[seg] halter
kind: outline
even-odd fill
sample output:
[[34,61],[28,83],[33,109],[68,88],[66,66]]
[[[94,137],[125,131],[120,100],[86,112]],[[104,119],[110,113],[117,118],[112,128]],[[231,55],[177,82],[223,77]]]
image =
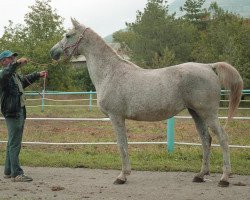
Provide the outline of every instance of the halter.
[[65,47],[64,46],[61,42],[60,40],[60,44],[64,54],[67,55],[66,50],[72,48],[73,48],[73,49],[70,55],[69,56],[70,58],[73,54],[74,55],[78,54],[78,47],[80,43],[80,41],[81,41],[83,37],[85,32],[86,32],[86,30],[90,28],[86,27],[85,28],[82,33],[78,38],[78,39],[75,43]]

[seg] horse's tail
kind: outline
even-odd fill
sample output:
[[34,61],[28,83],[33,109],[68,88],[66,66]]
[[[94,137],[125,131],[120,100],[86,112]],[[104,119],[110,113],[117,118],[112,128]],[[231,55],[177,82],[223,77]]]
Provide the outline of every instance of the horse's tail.
[[243,81],[238,71],[232,66],[227,63],[223,62],[213,63],[212,66],[213,70],[216,72],[222,85],[225,87],[223,88],[230,90],[229,105],[228,117],[228,121],[232,118],[235,112],[239,105],[241,98],[243,86]]

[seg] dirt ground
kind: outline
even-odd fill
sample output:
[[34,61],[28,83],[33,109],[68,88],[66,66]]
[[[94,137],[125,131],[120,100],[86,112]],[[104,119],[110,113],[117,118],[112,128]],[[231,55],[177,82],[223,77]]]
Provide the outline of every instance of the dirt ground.
[[[24,167],[26,174],[32,176],[34,182],[24,183],[11,182],[10,179],[4,179],[2,175],[0,178],[0,199],[54,199],[56,200],[82,199],[101,200],[99,199],[114,200],[166,200],[192,200],[196,199],[209,200],[245,200],[249,199],[250,185],[250,176],[243,176],[235,175],[230,180],[230,185],[227,189],[216,186],[221,175],[215,173],[207,177],[206,182],[202,183],[193,183],[192,180],[194,173],[178,172],[159,172],[137,171],[133,171],[129,177],[127,183],[123,185],[114,185],[113,182],[119,173],[117,170],[106,170],[79,168],[57,168],[35,167]],[[3,173],[3,166],[0,166],[0,169]]]

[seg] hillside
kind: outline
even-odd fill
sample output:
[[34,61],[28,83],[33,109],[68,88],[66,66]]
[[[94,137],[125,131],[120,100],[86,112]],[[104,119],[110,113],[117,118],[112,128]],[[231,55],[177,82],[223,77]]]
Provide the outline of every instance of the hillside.
[[111,34],[106,36],[102,39],[104,39],[106,43],[112,43],[113,41],[113,34]]
[[[238,14],[241,16],[245,18],[250,18],[250,0],[206,0],[205,5],[204,3],[205,8],[208,8],[211,3],[212,2],[216,1],[219,6],[220,7],[224,10]],[[174,2],[169,5],[169,9],[170,13],[172,13],[176,12],[177,16],[180,16],[184,14],[180,11],[180,7],[183,6],[186,0],[175,0]]]

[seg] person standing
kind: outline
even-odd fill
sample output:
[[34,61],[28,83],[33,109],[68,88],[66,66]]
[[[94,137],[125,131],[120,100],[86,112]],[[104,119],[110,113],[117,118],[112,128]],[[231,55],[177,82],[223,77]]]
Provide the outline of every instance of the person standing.
[[19,156],[21,148],[24,126],[26,117],[25,98],[24,89],[37,80],[42,77],[47,77],[47,71],[34,72],[25,76],[20,75],[16,73],[17,69],[23,66],[29,61],[25,58],[15,59],[19,55],[16,53],[14,53],[8,50],[4,50],[0,55],[0,62],[3,66],[0,72],[0,88],[1,110],[6,122],[8,131],[8,140],[6,150],[6,156],[4,172],[4,178],[10,178],[14,182],[28,182],[34,180],[30,177],[25,175],[23,170],[20,165],[19,160]]

